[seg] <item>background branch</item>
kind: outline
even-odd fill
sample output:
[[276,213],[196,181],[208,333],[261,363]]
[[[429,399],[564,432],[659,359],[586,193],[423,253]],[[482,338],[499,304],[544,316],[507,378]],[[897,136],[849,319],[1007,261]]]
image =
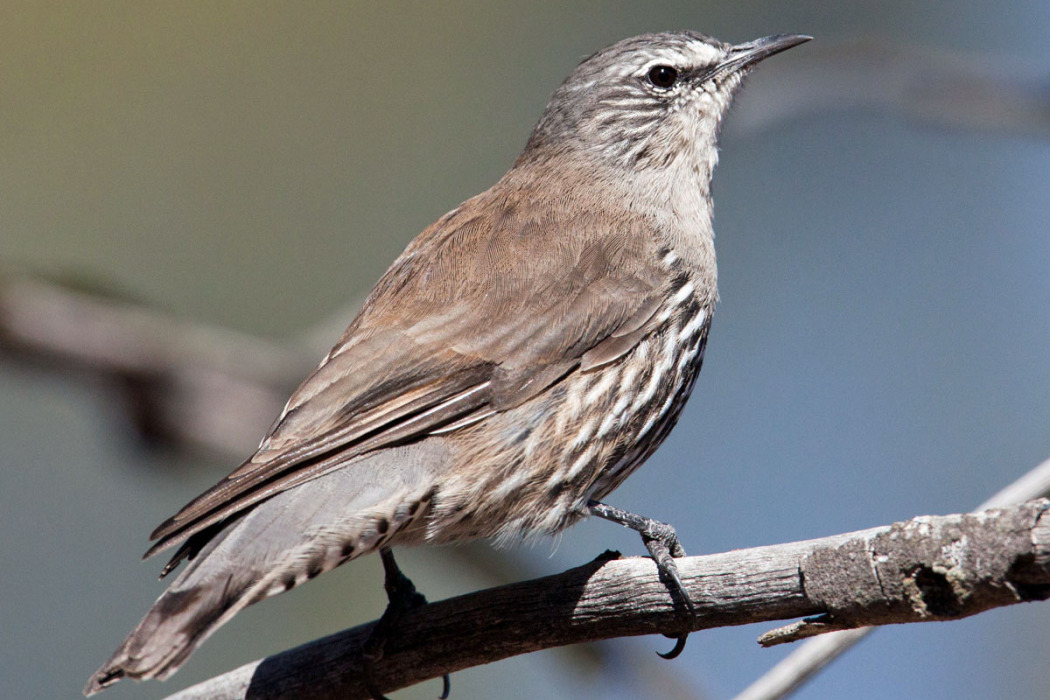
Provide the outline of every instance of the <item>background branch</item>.
[[776,74],[757,72],[741,99],[755,108],[741,110],[727,125],[727,135],[761,132],[791,119],[850,110],[882,111],[939,128],[1029,135],[1044,139],[1050,132],[1050,98],[1045,68],[996,55],[975,56],[972,51],[951,51],[871,35],[838,42],[824,42],[785,63]]
[[[968,515],[921,517],[893,525],[819,539],[681,559],[678,566],[698,612],[689,629],[693,630],[816,615],[774,633],[771,641],[782,642],[833,630],[872,625],[959,619],[996,607],[1050,598],[1050,501],[1038,500],[1009,508]],[[430,604],[407,615],[373,672],[380,688],[387,692],[458,670],[541,649],[615,637],[680,631],[674,607],[651,559],[607,556],[555,576],[495,588]],[[361,683],[361,648],[371,628],[371,622],[250,664],[171,696],[168,700],[368,697]]]
[[310,349],[285,346],[259,337],[188,321],[121,299],[36,280],[15,277],[0,284],[0,348],[7,354],[64,371],[77,371],[110,384],[121,395],[133,426],[146,440],[181,449],[189,448],[241,458],[251,449],[296,384],[321,354]]

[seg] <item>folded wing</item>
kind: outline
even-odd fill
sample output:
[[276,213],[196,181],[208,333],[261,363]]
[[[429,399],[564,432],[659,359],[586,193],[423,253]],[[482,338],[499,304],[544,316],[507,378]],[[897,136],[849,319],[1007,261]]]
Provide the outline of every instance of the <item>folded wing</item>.
[[[352,325],[318,368],[298,388],[252,458],[151,533],[156,542],[146,556],[206,533],[232,516],[277,493],[344,465],[355,456],[473,423],[535,397],[567,375],[615,360],[652,331],[670,278],[654,261],[656,251],[624,248],[625,239],[647,246],[651,236],[611,236],[591,214],[576,215],[572,221],[559,221],[556,211],[532,209],[536,215],[525,221],[489,191],[442,218],[417,238],[380,280]],[[538,250],[536,231],[544,225],[573,226],[581,235],[568,236],[552,249]],[[185,544],[166,571],[188,553]]]

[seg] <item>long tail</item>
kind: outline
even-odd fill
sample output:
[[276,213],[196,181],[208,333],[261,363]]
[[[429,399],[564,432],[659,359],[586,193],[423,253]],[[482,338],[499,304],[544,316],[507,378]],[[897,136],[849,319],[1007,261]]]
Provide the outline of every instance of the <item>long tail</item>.
[[427,511],[435,470],[440,468],[441,455],[425,443],[377,452],[265,501],[215,536],[165,591],[110,659],[93,675],[83,692],[91,696],[123,678],[162,680],[173,674],[213,632],[246,606],[282,592],[350,560],[389,544],[414,544],[421,536],[421,528],[409,526]]

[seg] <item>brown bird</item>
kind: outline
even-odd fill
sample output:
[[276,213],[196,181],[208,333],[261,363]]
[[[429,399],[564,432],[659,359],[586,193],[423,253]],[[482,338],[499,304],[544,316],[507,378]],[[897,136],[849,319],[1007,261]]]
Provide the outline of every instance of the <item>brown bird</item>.
[[718,128],[745,73],[758,61],[810,39],[783,34],[733,46],[690,31],[628,38],[585,59],[555,92],[515,166],[491,188],[444,215],[416,238],[381,278],[346,333],[292,396],[250,460],[154,530],[149,555],[179,545],[162,578],[186,558],[190,562],[84,690],[88,696],[124,677],[144,679],[169,677],[209,635],[246,606],[289,589],[356,557],[381,551],[392,602],[384,618],[388,628],[406,606],[422,600],[394,565],[390,547],[488,538],[504,541],[558,532],[592,514],[638,529],[680,602],[691,609],[672,559],[683,554],[670,527],[599,503],[657,449],[672,428],[698,377],[717,293],[710,188]]

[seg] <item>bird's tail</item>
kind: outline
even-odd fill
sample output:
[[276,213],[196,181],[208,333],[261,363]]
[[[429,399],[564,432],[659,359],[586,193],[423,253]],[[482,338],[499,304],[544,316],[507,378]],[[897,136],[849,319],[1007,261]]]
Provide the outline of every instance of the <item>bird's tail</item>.
[[217,580],[194,587],[176,590],[170,589],[163,594],[108,661],[93,675],[84,691],[85,695],[92,695],[125,677],[140,679],[164,679],[177,670],[204,640],[232,615],[231,608],[239,609],[237,591],[230,590]]
[[423,538],[420,526],[412,527],[428,508],[431,495],[432,469],[443,455],[424,442],[411,446],[386,450],[279,494],[255,507],[210,540],[162,595],[108,661],[93,675],[83,692],[90,696],[124,678],[162,680],[174,673],[209,636],[244,607],[287,590],[345,562],[384,546],[418,543]]

